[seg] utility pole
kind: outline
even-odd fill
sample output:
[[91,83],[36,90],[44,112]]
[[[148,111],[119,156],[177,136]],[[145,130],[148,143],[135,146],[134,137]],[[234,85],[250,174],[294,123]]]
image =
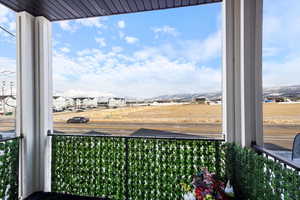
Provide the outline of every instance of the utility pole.
[[10,94],[12,98],[13,95],[13,82],[11,80],[10,85]]
[[6,112],[5,105],[5,93],[4,95],[5,87],[5,83],[7,82],[3,81],[2,84],[2,104],[3,110],[3,114],[4,116]]

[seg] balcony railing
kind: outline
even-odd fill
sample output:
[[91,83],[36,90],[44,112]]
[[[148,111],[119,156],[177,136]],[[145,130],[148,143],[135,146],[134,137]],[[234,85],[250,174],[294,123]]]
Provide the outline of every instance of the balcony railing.
[[[300,199],[300,175],[298,169],[264,150],[256,146],[255,151],[249,148],[242,148],[233,144],[224,143],[220,140],[192,138],[123,137],[111,136],[52,135],[52,192],[95,197],[106,197],[119,200],[126,199],[153,199],[158,200],[181,199],[182,195],[180,184],[191,182],[191,177],[198,172],[199,167],[207,167],[209,171],[214,172],[224,181],[229,180],[233,185],[237,199],[247,199],[254,200],[258,199],[267,200],[271,199],[294,200]],[[18,160],[19,138],[14,138],[7,140],[0,140],[0,199],[10,199],[14,200],[18,198]]]
[[182,193],[180,183],[190,183],[192,175],[196,174],[200,167],[207,167],[209,171],[214,172],[220,177],[224,177],[224,165],[222,152],[221,148],[222,144],[221,140],[190,138],[168,138],[146,137],[126,137],[104,136],[97,137],[85,136],[69,136],[58,135],[52,137],[52,191],[62,193],[67,193],[79,195],[90,196],[107,197],[119,200],[126,199],[130,200],[149,199],[163,200],[172,199],[181,199]]
[[275,155],[271,155],[266,151],[261,148],[256,146],[254,147],[255,151],[249,148],[242,148],[233,144],[225,144],[224,146],[226,165],[226,177],[230,180],[234,187],[237,199],[248,199],[253,200],[257,199],[268,200],[272,199],[287,200],[296,200],[300,199],[300,175],[297,167],[289,164]]
[[19,138],[11,138],[9,139],[0,139],[0,199],[3,199],[14,200],[18,199],[18,176],[19,154]]

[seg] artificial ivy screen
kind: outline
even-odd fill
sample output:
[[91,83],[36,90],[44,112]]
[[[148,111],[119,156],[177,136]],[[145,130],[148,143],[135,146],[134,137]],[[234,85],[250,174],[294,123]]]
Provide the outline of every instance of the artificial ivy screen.
[[300,200],[300,177],[299,172],[287,168],[281,164],[258,154],[249,148],[242,148],[233,144],[223,144],[219,141],[195,139],[191,140],[181,139],[166,139],[105,137],[54,136],[52,142],[52,191],[66,193],[89,196],[106,197],[116,200],[168,200],[181,199],[183,195],[179,184],[191,182],[191,177],[198,172],[199,167],[207,167],[210,172],[215,172],[219,177],[225,180],[230,180],[234,187],[238,199],[259,200]]
[[237,198],[239,199],[260,200],[300,200],[300,174],[296,171],[288,168],[282,164],[274,161],[256,153],[252,149],[246,148],[242,148],[233,144],[225,144],[224,147],[226,158],[225,157],[226,165],[226,174],[228,179],[230,179],[234,186]]
[[14,200],[18,199],[18,168],[19,158],[18,160],[19,154],[19,140],[18,138],[6,141],[1,141],[0,144],[0,199]]
[[128,199],[128,200],[153,199],[157,200],[180,199],[182,194],[180,187],[180,183],[191,180],[192,175],[196,173],[200,167],[206,167],[212,172],[222,173],[221,151],[221,141],[205,140],[195,139],[191,140],[179,139],[162,139],[114,137],[89,137],[67,136],[54,136],[52,140],[52,191],[66,193],[89,196],[106,197],[117,200]]

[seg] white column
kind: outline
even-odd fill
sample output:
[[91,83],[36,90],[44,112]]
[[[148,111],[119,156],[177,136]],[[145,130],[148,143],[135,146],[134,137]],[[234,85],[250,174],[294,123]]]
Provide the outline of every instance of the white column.
[[17,113],[16,126],[17,134],[24,136],[21,147],[20,164],[20,196],[26,196],[37,189],[35,173],[37,167],[34,160],[36,150],[35,145],[36,141],[35,134],[35,121],[34,76],[34,17],[24,12],[17,14]]
[[50,158],[49,153],[51,153],[50,148],[50,144],[47,140],[47,130],[52,130],[52,100],[52,84],[51,41],[51,25],[49,21],[43,17],[35,17],[25,12],[21,12],[17,14],[17,74],[18,82],[17,93],[18,97],[17,116],[17,134],[24,136],[21,147],[20,164],[20,195],[24,198],[36,191],[46,191],[50,190]]
[[263,146],[262,119],[262,8],[263,0],[224,0],[223,5],[224,20],[223,65],[223,97],[224,101],[223,106],[223,130],[226,135],[227,141],[234,142],[243,146],[250,146],[252,141]]
[[242,129],[241,133],[242,137],[242,146],[250,146],[252,141],[257,143],[259,145],[263,145],[262,114],[263,91],[262,86],[262,26],[263,0],[242,0],[241,3],[241,93],[241,97]]
[[36,102],[36,132],[38,136],[39,140],[39,151],[38,149],[39,157],[39,185],[41,190],[46,191],[51,191],[51,143],[50,141],[51,137],[47,137],[48,129],[51,133],[53,128],[52,115],[52,50],[51,35],[52,29],[51,22],[44,17],[37,17],[35,20],[35,60]]
[[236,142],[240,143],[241,137],[240,132],[241,128],[241,124],[240,120],[241,118],[240,103],[240,85],[236,80],[240,73],[240,5],[239,0],[224,0],[223,3],[223,77],[222,82],[223,80],[223,131],[226,135],[226,140],[229,142]]

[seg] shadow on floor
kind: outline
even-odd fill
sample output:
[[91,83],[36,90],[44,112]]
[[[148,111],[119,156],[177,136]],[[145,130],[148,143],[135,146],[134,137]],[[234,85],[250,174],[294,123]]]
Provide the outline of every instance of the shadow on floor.
[[284,151],[291,151],[291,149],[286,148],[275,144],[269,143],[264,143],[264,148],[268,149],[269,150]]
[[[83,133],[91,136],[103,135],[106,136],[113,135],[108,133],[103,132],[91,131]],[[62,131],[54,130],[53,133],[56,134],[65,134],[63,133],[68,134],[68,133]]]
[[149,137],[167,137],[190,138],[208,138],[208,137],[196,135],[188,134],[178,133],[174,132],[166,131],[151,129],[146,129],[142,128],[132,133],[130,136],[134,136]]
[[88,197],[79,196],[63,194],[51,193],[37,192],[24,199],[27,200],[109,200],[108,198],[104,198]]

